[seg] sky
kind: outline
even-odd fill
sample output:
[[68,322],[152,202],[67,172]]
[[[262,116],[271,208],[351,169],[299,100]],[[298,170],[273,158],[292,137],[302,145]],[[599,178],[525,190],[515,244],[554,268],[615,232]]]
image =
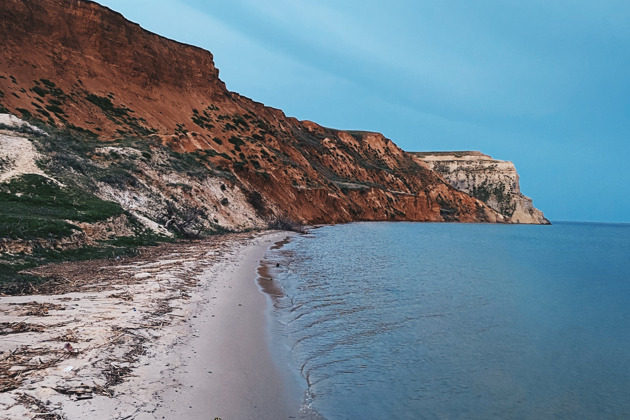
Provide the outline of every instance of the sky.
[[154,33],[210,50],[228,88],[298,118],[334,128],[378,131],[407,151],[478,150],[493,157],[514,162],[520,177],[521,189],[551,221],[630,222],[630,3],[626,0],[396,0],[309,0],[98,0]]

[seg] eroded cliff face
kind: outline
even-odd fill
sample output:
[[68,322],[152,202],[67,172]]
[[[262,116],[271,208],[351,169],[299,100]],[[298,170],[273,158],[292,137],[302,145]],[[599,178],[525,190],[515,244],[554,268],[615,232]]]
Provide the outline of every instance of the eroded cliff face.
[[[358,220],[383,220],[503,222],[506,218],[473,197],[457,190],[379,133],[338,131],[285,116],[282,112],[226,90],[209,52],[155,35],[130,22],[121,15],[92,2],[81,0],[3,0],[0,5],[0,110],[49,126],[52,133],[69,132],[81,143],[70,151],[62,135],[54,141],[39,142],[40,153],[57,156],[47,161],[51,172],[66,164],[64,176],[75,176],[71,182],[95,188],[97,196],[117,202],[146,223],[170,228],[169,221],[195,214],[206,230],[259,228],[281,217],[305,224],[348,222]],[[72,153],[74,166],[60,160],[59,153]]]
[[425,164],[431,169],[439,174],[454,187],[482,201],[501,214],[505,216],[510,223],[537,224],[550,224],[542,212],[534,207],[531,198],[527,197],[520,192],[519,177],[513,162],[497,160],[479,152],[473,151],[466,152],[420,152],[412,153],[419,163]]

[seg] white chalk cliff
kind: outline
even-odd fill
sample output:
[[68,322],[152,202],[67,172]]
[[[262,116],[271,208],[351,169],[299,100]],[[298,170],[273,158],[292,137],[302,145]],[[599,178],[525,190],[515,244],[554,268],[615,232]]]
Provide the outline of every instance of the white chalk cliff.
[[420,164],[424,164],[444,178],[450,184],[457,189],[479,199],[498,212],[506,216],[509,223],[538,224],[550,224],[542,212],[533,206],[532,199],[522,194],[520,190],[518,174],[513,162],[497,160],[489,156],[476,151],[465,151],[463,152],[416,152],[412,154]]

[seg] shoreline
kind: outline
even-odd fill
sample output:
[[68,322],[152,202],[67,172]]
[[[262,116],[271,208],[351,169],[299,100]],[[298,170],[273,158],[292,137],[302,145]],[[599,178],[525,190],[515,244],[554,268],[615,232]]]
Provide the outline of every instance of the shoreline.
[[[200,332],[190,340],[190,347],[184,347],[182,353],[183,369],[174,376],[187,392],[183,395],[177,389],[170,389],[163,396],[164,405],[155,412],[157,418],[186,418],[261,419],[283,419],[294,418],[299,408],[299,400],[291,397],[291,393],[271,353],[268,320],[268,297],[257,286],[257,273],[269,247],[287,237],[288,233],[279,233],[260,238],[226,267],[226,272],[207,289],[203,293],[212,309],[200,311],[190,325],[194,332]],[[208,378],[213,385],[208,386]]]
[[194,418],[291,418],[297,415],[301,397],[289,384],[272,355],[268,322],[270,297],[257,282],[257,272],[268,248],[290,236],[291,232],[269,232],[225,235],[191,243],[169,244],[146,250],[139,257],[63,264],[45,269],[67,281],[57,294],[0,297],[0,411],[10,419],[42,418],[55,419],[107,418],[112,419]]

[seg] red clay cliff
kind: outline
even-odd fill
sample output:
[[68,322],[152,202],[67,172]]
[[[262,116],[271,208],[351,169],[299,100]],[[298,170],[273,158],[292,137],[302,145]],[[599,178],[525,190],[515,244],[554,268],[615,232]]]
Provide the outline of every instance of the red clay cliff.
[[93,2],[81,0],[3,0],[0,4],[0,107],[17,116],[102,141],[104,145],[121,137],[148,139],[179,152],[192,153],[210,172],[230,173],[230,184],[246,191],[259,193],[257,211],[262,219],[281,215],[300,223],[332,223],[367,220],[502,222],[505,218],[478,200],[453,188],[439,176],[378,133],[340,131],[322,127],[315,123],[287,117],[284,113],[227,90],[208,51],[173,41],[149,32],[114,12]]

